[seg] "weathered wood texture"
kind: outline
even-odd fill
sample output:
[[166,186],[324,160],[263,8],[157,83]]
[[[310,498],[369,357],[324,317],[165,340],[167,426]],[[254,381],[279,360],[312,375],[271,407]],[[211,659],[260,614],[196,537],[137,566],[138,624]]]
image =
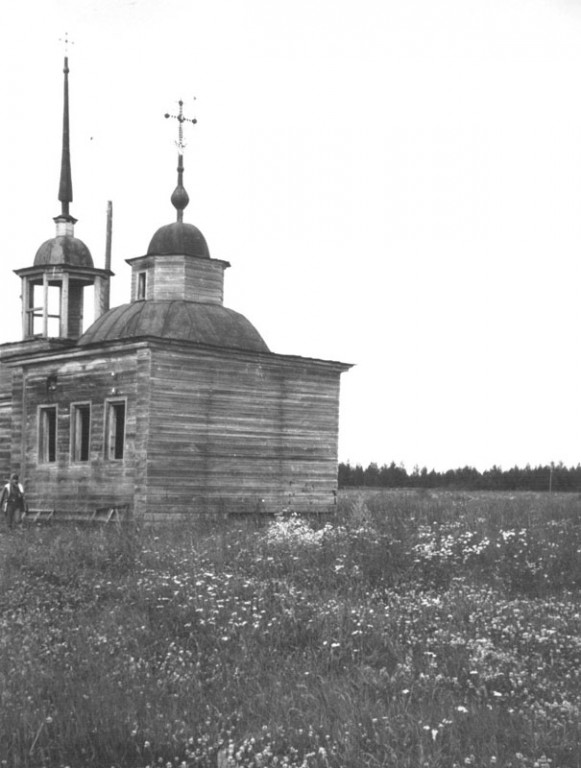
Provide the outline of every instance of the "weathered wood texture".
[[191,355],[171,348],[158,348],[152,354],[149,445],[148,450],[148,494],[146,512],[148,517],[191,512],[239,512],[326,511],[333,506],[337,480],[337,457],[339,382],[341,368],[316,361],[272,355],[256,357],[224,353]]
[[12,469],[11,462],[11,436],[12,370],[1,364],[0,365],[0,483],[7,482]]
[[[24,460],[25,456],[25,451],[23,437],[24,406],[23,397],[23,387],[24,377],[23,370],[19,368],[12,371],[12,392],[11,397],[12,401],[11,416],[11,436],[10,440],[11,450],[11,470],[17,472],[22,476],[25,464]],[[26,478],[21,476],[21,478],[27,491]]]
[[[131,277],[131,302],[137,301],[138,298],[150,300],[152,298],[154,290],[154,279],[153,268],[154,258],[145,256],[129,260],[128,261],[132,268]],[[145,272],[147,276],[145,297],[138,297],[138,275]]]
[[[142,435],[136,440],[137,414],[137,357],[133,349],[131,353],[47,362],[14,369],[12,415],[12,455],[22,455],[19,468],[25,481],[30,507],[54,507],[60,515],[86,515],[97,506],[128,503],[134,508],[136,452],[143,456]],[[104,453],[106,400],[127,398],[125,453],[123,460],[106,459]],[[91,419],[89,460],[74,462],[71,455],[71,409],[73,404],[91,403]],[[56,461],[39,462],[39,409],[43,406],[57,406]],[[56,375],[56,391],[47,391],[48,375]]]
[[66,336],[70,338],[77,338],[82,334],[83,314],[84,284],[72,281],[69,283],[68,309],[68,328],[64,329],[60,335]]
[[145,299],[149,300],[162,299],[183,299],[197,302],[223,304],[224,286],[224,270],[228,266],[227,262],[180,255],[166,255],[162,256],[150,256],[130,260],[132,268],[131,289],[132,302],[137,300],[137,275],[143,271],[147,274]]
[[87,331],[79,341],[79,346],[84,347],[115,341],[130,341],[146,337],[185,341],[214,347],[233,348],[257,352],[268,352],[268,347],[258,332],[246,318],[238,313],[217,304],[190,302],[182,300],[161,300],[156,301],[138,301],[116,307],[97,320]]
[[[132,515],[152,520],[195,514],[329,511],[334,505],[337,477],[337,451],[340,373],[347,367],[340,364],[247,351],[211,349],[180,342],[145,342],[54,352],[11,365],[11,460],[4,461],[23,476],[31,508],[55,508],[59,517],[82,515],[87,518],[95,508],[128,503]],[[123,459],[108,459],[104,453],[107,403],[111,399],[127,403]],[[71,437],[74,405],[91,406],[88,461],[73,461]],[[57,438],[55,462],[39,460],[39,409],[49,406],[57,409]],[[47,388],[48,377],[56,377],[56,389]]]

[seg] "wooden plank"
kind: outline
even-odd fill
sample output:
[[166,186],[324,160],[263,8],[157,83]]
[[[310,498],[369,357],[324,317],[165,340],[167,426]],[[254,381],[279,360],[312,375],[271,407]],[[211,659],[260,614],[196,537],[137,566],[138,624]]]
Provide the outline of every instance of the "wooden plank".
[[[89,514],[92,509],[110,504],[132,502],[135,488],[136,376],[136,353],[127,354],[119,353],[108,358],[101,355],[85,359],[64,361],[57,370],[57,389],[51,394],[47,393],[46,383],[47,375],[55,373],[55,366],[50,361],[30,368],[23,386],[26,395],[25,436],[23,443],[26,458],[20,471],[26,483],[27,494],[30,508],[55,507],[64,516]],[[111,397],[126,397],[128,403],[126,423],[125,458],[119,461],[105,461],[103,453],[105,401]],[[72,402],[91,402],[91,429],[88,461],[72,463],[70,453],[71,406]],[[55,462],[38,464],[38,405],[57,404],[57,453]],[[13,434],[19,430],[19,410],[17,406],[13,415]]]
[[[336,489],[339,379],[343,366],[298,358],[195,347],[170,342],[148,346],[119,345],[113,350],[77,350],[27,366],[26,376],[16,367],[11,386],[12,411],[11,432],[12,457],[23,446],[22,465],[14,467],[25,479],[31,508],[54,507],[64,515],[83,514],[128,503],[133,513],[154,517],[196,513],[218,514],[247,510],[281,511],[290,507],[305,510],[329,509]],[[106,402],[108,397],[127,398],[124,460],[106,461],[103,454]],[[91,402],[91,427],[89,462],[70,462],[71,406],[73,402]],[[58,406],[56,462],[38,465],[38,407],[51,402]],[[57,389],[52,397],[46,390],[47,376],[57,374]]]
[[29,508],[24,520],[28,522],[29,521],[34,523],[49,522],[54,518],[55,514],[55,508]]
[[120,524],[125,518],[128,512],[129,506],[128,504],[121,504],[119,505],[109,505],[104,507],[96,508],[92,513],[90,517],[90,522],[99,522],[108,523],[113,522]]
[[[317,363],[292,365],[275,357],[254,366],[238,359],[187,357],[175,349],[154,355],[151,372],[152,395],[148,473],[149,478],[148,513],[165,511],[169,514],[190,508],[221,507],[225,509],[284,508],[293,505],[305,508],[333,506],[337,472],[336,457],[338,415],[339,371],[321,371]],[[176,413],[182,414],[178,420],[171,416]]]

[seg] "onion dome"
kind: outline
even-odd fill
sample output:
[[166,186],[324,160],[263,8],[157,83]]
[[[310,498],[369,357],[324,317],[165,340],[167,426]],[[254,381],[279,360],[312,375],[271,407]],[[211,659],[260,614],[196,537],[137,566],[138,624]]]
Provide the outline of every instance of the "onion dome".
[[37,251],[34,261],[34,266],[46,266],[67,265],[77,267],[83,267],[94,268],[93,259],[87,246],[79,239],[73,236],[58,236],[44,242]]
[[184,168],[183,159],[183,153],[185,146],[183,135],[183,124],[187,122],[196,123],[195,119],[185,118],[183,114],[183,101],[179,100],[179,111],[177,115],[166,113],[165,117],[178,119],[178,139],[177,143],[178,151],[177,184],[171,196],[171,202],[176,210],[176,222],[160,227],[155,233],[149,244],[147,255],[184,255],[199,258],[210,259],[209,250],[205,239],[201,232],[193,224],[183,223],[183,213],[189,202],[189,197],[183,183]]
[[205,238],[196,226],[181,221],[176,221],[158,229],[151,240],[146,255],[184,255],[208,259],[210,258],[209,250]]
[[183,300],[152,300],[125,304],[110,310],[96,320],[77,342],[80,346],[111,341],[151,338],[191,342],[198,344],[224,348],[231,348],[256,352],[269,352],[267,345],[254,327],[243,315],[220,305],[194,302]]

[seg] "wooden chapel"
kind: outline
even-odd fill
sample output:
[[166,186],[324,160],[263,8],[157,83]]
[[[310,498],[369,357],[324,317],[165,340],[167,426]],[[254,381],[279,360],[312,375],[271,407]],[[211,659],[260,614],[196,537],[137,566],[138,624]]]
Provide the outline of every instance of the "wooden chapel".
[[[69,66],[65,56],[64,77],[63,144],[59,193],[61,212],[55,217],[56,235],[38,248],[32,266],[15,269],[22,286],[22,340],[0,345],[0,469],[6,479],[13,470],[20,474],[31,507],[54,509],[60,517],[84,517],[101,507],[124,505],[135,519],[157,521],[199,514],[322,512],[332,510],[336,496],[340,377],[349,364],[272,353],[259,333],[244,316],[223,305],[224,274],[229,262],[212,258],[201,230],[182,220],[189,199],[183,184],[183,112],[179,103],[178,182],[171,198],[177,219],[154,232],[145,255],[127,259],[131,272],[131,301],[111,310],[106,306],[111,269],[95,267],[89,249],[74,233],[76,221],[68,210],[73,199],[69,145]],[[96,319],[83,333],[84,297],[92,289]]]

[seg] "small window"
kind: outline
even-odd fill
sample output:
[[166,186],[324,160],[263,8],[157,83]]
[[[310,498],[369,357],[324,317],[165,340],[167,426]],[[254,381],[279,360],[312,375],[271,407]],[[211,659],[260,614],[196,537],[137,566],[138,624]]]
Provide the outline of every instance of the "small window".
[[90,432],[91,410],[90,404],[73,404],[71,411],[71,457],[74,462],[85,462],[89,460],[90,440]]
[[106,406],[105,437],[105,457],[108,459],[123,459],[124,453],[125,431],[126,407],[125,401],[107,401]]
[[147,280],[147,272],[140,272],[137,276],[137,300],[145,300],[146,296]]
[[39,463],[51,463],[56,462],[56,440],[57,410],[56,406],[39,407],[38,422],[38,451]]

